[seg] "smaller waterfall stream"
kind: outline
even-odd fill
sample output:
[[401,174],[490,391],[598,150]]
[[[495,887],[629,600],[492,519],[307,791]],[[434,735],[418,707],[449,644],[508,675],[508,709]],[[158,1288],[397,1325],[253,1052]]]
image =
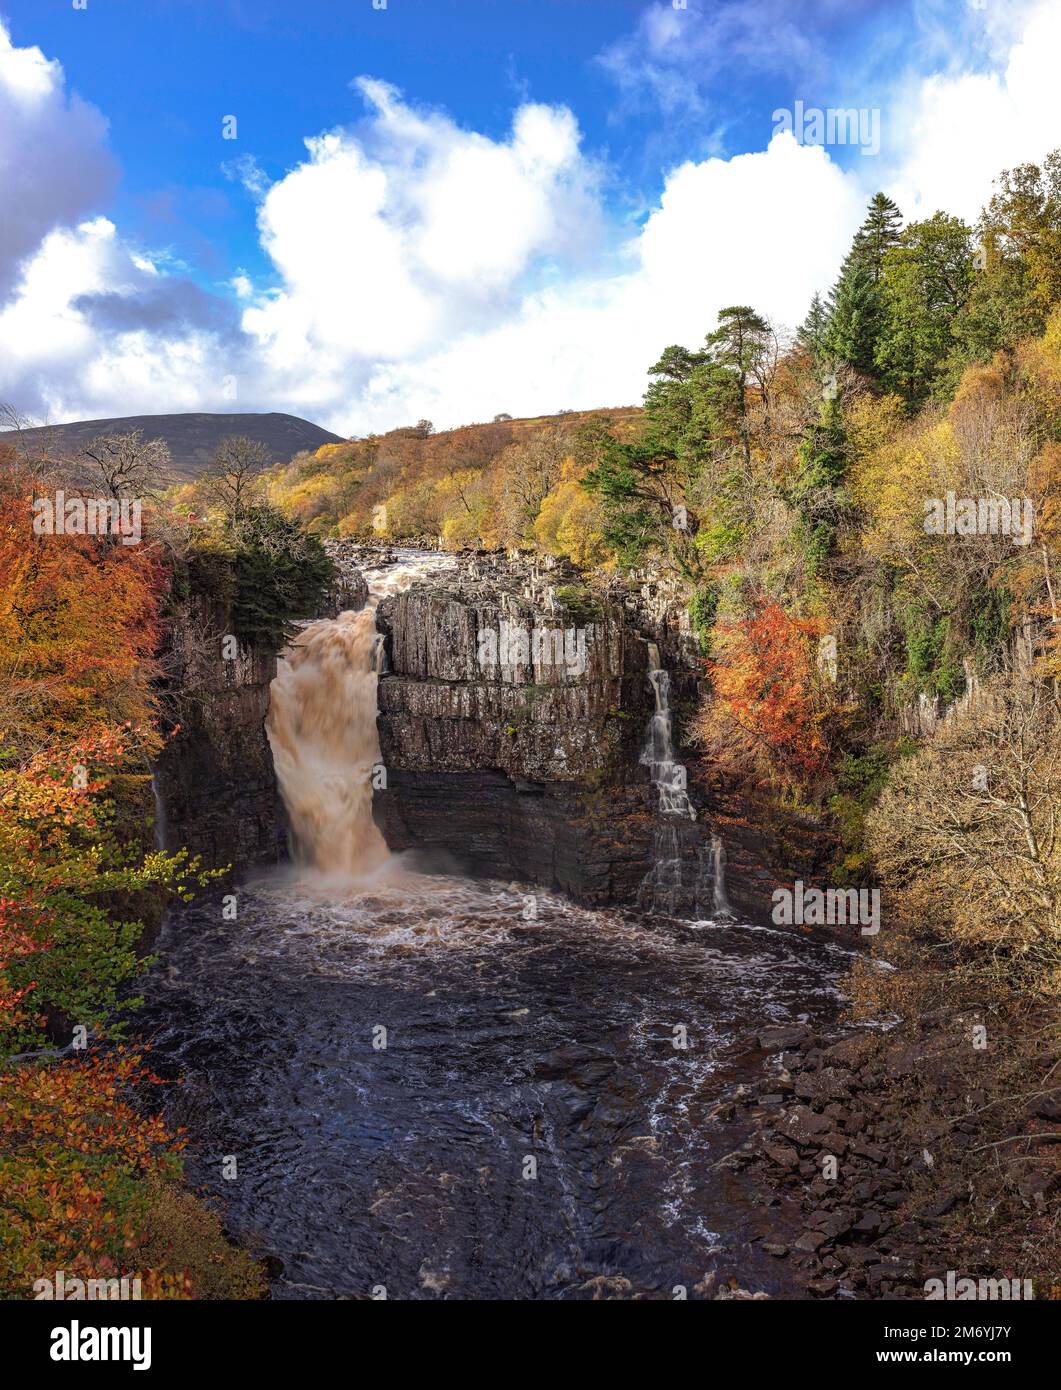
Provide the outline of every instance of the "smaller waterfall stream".
[[726,853],[721,837],[713,832],[705,843],[699,826],[682,826],[682,821],[696,822],[696,812],[687,794],[687,770],[674,756],[669,674],[662,666],[658,646],[650,641],[648,678],[654,694],[655,704],[640,761],[649,768],[651,781],[659,796],[659,815],[669,818],[657,824],[653,837],[652,864],[639,891],[639,904],[643,909],[673,916],[709,914],[713,919],[734,920],[725,885]]
[[658,791],[660,812],[665,815],[683,816],[695,822],[696,814],[686,792],[686,768],[675,760],[672,738],[672,717],[670,709],[670,680],[668,672],[662,668],[658,646],[650,641],[648,645],[649,663],[648,678],[653,690],[655,701],[655,711],[650,720],[646,741],[640,760],[642,764],[649,766],[651,781]]
[[726,870],[726,854],[724,844],[720,836],[712,833],[711,840],[711,856],[712,868],[711,885],[713,916],[717,918],[734,918],[735,916],[728,899],[725,880]]

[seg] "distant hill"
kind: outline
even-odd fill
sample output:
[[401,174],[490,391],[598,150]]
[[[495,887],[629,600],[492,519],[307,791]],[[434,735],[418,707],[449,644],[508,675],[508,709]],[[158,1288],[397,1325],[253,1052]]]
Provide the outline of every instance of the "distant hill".
[[343,442],[342,438],[304,419],[287,414],[271,412],[242,414],[188,413],[137,416],[74,422],[23,431],[24,440],[45,439],[51,452],[75,453],[93,438],[103,434],[141,431],[145,439],[162,438],[169,446],[174,473],[184,478],[194,478],[207,468],[220,441],[229,435],[243,435],[263,444],[269,450],[271,463],[286,463],[301,451],[312,451],[326,444]]

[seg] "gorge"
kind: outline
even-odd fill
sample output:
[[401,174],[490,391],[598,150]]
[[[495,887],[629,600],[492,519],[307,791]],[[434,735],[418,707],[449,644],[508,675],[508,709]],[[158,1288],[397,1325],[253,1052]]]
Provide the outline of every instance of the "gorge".
[[[616,606],[560,610],[550,577],[516,568],[487,576],[477,562],[408,555],[365,556],[366,606],[304,624],[273,679],[267,730],[292,844],[293,861],[266,869],[252,840],[234,916],[209,896],[168,916],[138,1022],[161,1074],[182,1077],[168,1110],[190,1133],[189,1177],[219,1197],[228,1227],[247,1248],[271,1256],[274,1297],[482,1297],[674,1296],[722,1279],[784,1295],[798,1289],[791,1273],[760,1249],[799,1218],[790,1201],[762,1194],[722,1161],[752,1122],[720,1127],[713,1112],[760,1070],[759,1031],[829,1022],[847,949],[760,926],[728,909],[719,834],[676,798],[669,706],[658,651]],[[585,670],[551,658],[569,648],[530,639],[534,626],[585,630]],[[526,628],[526,652],[510,641],[512,661],[480,660],[480,633]]]

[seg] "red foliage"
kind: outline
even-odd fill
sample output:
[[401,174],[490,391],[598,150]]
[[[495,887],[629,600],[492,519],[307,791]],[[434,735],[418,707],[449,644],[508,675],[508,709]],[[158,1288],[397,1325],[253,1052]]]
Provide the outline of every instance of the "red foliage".
[[742,771],[756,770],[766,775],[779,774],[792,783],[805,783],[823,772],[828,751],[821,728],[824,712],[811,644],[822,633],[819,621],[793,618],[774,600],[761,600],[750,617],[738,622],[717,625],[712,636],[718,657],[708,664],[715,697],[700,716],[698,732],[723,761]]

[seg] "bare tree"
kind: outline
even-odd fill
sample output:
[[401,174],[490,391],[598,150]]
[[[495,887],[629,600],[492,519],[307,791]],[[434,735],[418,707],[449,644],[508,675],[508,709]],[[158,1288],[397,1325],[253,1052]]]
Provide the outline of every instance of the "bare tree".
[[162,439],[144,440],[140,430],[123,434],[106,434],[92,439],[80,451],[80,460],[88,464],[89,470],[115,500],[126,498],[143,498],[155,496],[165,485],[170,464],[170,451]]
[[257,476],[271,461],[269,452],[264,445],[245,436],[229,436],[221,440],[214,455],[210,469],[202,481],[207,496],[222,507],[230,521],[234,522],[252,499],[260,487]]
[[900,761],[867,823],[868,837],[885,889],[893,893],[905,918],[971,948],[981,967],[1050,992],[1061,984],[1061,738],[1054,705],[1045,689],[1023,683],[997,685],[988,698],[967,714],[950,716],[916,756]]

